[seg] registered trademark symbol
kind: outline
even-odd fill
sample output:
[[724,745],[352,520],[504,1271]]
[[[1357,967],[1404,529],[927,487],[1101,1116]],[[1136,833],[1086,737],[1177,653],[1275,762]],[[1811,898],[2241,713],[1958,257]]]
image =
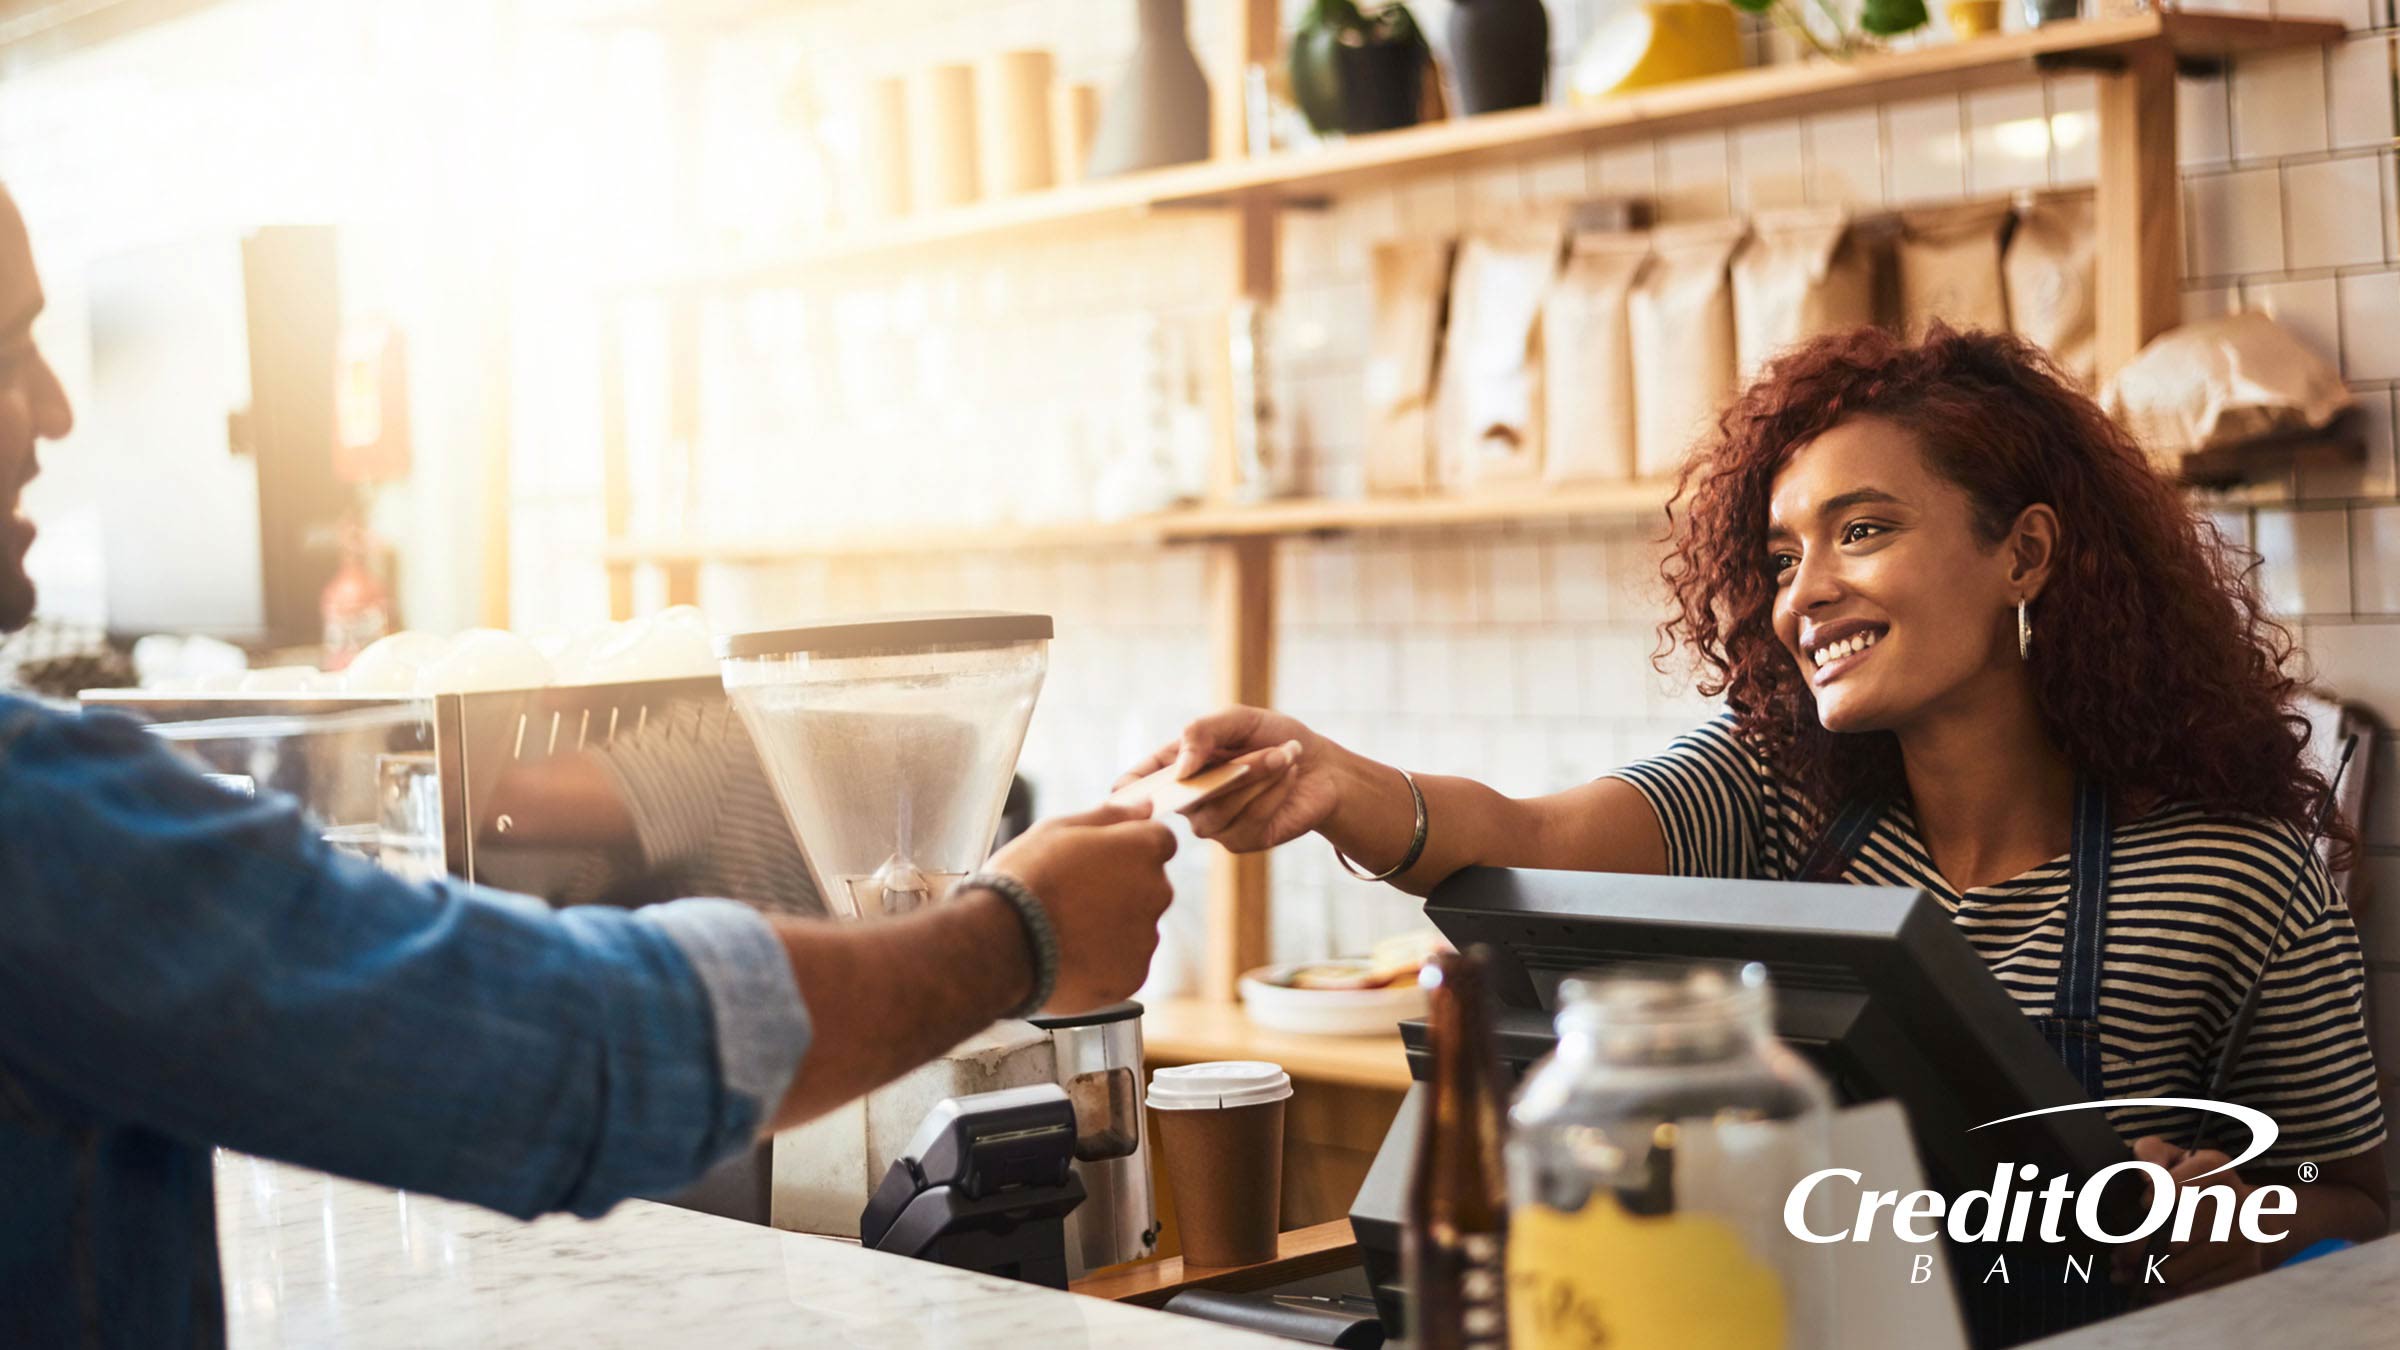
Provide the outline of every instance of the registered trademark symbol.
[[2317,1180],[2319,1173],[2319,1167],[2314,1162],[2302,1162],[2297,1170],[2299,1180],[2304,1183],[2312,1183]]

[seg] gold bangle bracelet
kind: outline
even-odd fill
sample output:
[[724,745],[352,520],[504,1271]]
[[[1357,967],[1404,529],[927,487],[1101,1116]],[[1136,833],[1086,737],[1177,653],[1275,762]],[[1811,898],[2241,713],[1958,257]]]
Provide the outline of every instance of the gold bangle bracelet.
[[1337,862],[1352,876],[1362,881],[1377,882],[1387,881],[1406,872],[1420,860],[1426,844],[1428,833],[1428,817],[1425,799],[1415,778],[1404,767],[1399,769],[1413,800],[1415,816],[1413,835],[1407,851],[1398,863],[1383,872],[1369,874],[1361,868],[1337,847],[1335,851]]

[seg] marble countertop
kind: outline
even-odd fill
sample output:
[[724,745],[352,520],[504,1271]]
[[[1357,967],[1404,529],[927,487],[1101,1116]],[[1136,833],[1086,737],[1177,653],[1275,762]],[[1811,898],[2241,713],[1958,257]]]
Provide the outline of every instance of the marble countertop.
[[2400,1310],[2400,1236],[2387,1238],[2036,1343],[2030,1350],[2191,1350],[2195,1347],[2300,1345],[2312,1350],[2384,1350],[2396,1343],[2394,1317]]
[[[526,1225],[475,1207],[344,1181],[295,1167],[220,1153],[216,1173],[225,1294],[232,1350],[447,1346],[473,1350],[702,1344],[716,1350],[794,1345],[816,1350],[964,1350],[1041,1344],[1047,1350],[1134,1346],[1158,1350],[1258,1350],[1287,1343],[1185,1318],[1036,1288],[647,1202],[629,1202],[597,1222],[557,1216]],[[2400,1295],[2400,1238],[2391,1238],[2039,1343],[2039,1350],[2186,1350],[2195,1345],[2267,1345],[2296,1337],[2314,1350],[2391,1346]]]
[[802,1345],[814,1350],[967,1350],[1034,1345],[1050,1348],[1137,1346],[1159,1350],[1253,1350],[1287,1343],[1178,1316],[1033,1287],[647,1202],[628,1202],[597,1222],[559,1216],[524,1224],[475,1207],[336,1179],[306,1170],[221,1152],[215,1166],[222,1268],[232,1350],[445,1346],[460,1349],[704,1345],[713,1350]]

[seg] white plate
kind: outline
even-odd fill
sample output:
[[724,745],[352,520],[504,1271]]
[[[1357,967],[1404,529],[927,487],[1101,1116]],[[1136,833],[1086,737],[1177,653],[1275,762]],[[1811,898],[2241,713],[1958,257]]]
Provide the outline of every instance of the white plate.
[[1300,962],[1260,968],[1247,973],[1239,981],[1239,991],[1252,1021],[1266,1028],[1300,1034],[1354,1036],[1393,1034],[1402,1020],[1426,1016],[1430,1004],[1423,988],[1415,986],[1353,990],[1297,989],[1273,982],[1304,966],[1329,964],[1324,962]]

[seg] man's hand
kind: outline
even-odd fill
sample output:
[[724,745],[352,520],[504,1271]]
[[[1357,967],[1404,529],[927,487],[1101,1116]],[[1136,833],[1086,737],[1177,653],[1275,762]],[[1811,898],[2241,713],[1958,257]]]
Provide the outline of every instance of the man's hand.
[[[2263,1272],[2269,1264],[2265,1250],[2242,1235],[2237,1222],[2222,1243],[2205,1240],[2213,1220],[2214,1204],[2202,1205],[2192,1242],[2125,1243],[2113,1258],[2112,1273],[2117,1283],[2137,1285],[2137,1294],[2155,1303],[2226,1284]],[[2178,1188],[2230,1161],[2229,1154],[2209,1149],[2188,1152],[2162,1136],[2142,1136],[2133,1146],[2136,1159],[2166,1168]],[[2230,1187],[2236,1214],[2256,1187],[2233,1171],[2225,1171],[2197,1184]],[[2148,1257],[2165,1255],[2157,1269],[2166,1284],[2142,1284]]]
[[[938,1055],[1023,1002],[1034,976],[1021,919],[1008,900],[987,890],[967,889],[954,899],[904,915],[867,923],[777,919],[797,984],[813,1023],[813,1041],[768,1130],[784,1129],[865,1093]],[[1148,820],[1148,805],[1108,808],[1039,823],[992,857],[987,867],[1016,877],[1042,901],[1059,947],[1059,975],[1049,1007],[1058,1012],[1079,1012],[1128,998],[1144,980],[1170,893],[1163,867],[1176,850],[1168,828]]]
[[1043,903],[1055,931],[1059,950],[1059,977],[1047,1010],[1065,1013],[1085,1011],[1129,998],[1145,979],[1158,941],[1158,923],[1173,895],[1163,867],[1176,854],[1177,840],[1165,825],[1148,819],[1148,802],[1135,806],[1105,806],[1082,814],[1042,821],[995,854],[986,866],[1020,880]]

